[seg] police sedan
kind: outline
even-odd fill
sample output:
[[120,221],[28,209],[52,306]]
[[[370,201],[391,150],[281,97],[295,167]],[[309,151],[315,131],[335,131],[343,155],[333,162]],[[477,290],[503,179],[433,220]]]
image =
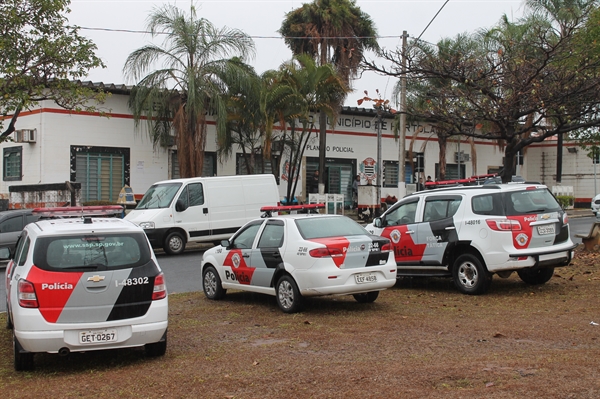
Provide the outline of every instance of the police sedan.
[[[229,239],[204,253],[201,264],[203,289],[207,298],[214,300],[221,299],[229,288],[266,294],[275,296],[278,305],[284,313],[293,313],[302,310],[303,297],[331,295],[353,295],[358,302],[364,303],[376,301],[380,291],[393,286],[396,281],[396,266],[389,239],[370,234],[361,226],[350,218],[340,215],[309,213],[325,206],[321,204],[265,207],[260,210],[265,212],[262,218],[251,221],[244,226]],[[302,212],[293,214],[273,216],[274,212]]]

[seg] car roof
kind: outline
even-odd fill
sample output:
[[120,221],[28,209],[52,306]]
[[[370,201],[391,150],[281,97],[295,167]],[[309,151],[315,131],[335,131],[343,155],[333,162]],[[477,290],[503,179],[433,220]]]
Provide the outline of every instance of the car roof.
[[22,214],[32,214],[32,209],[26,208],[28,209],[14,209],[2,211],[0,211],[0,219],[2,219],[6,217]]
[[132,232],[143,232],[143,229],[126,220],[118,218],[90,218],[84,219],[92,221],[89,223],[85,222],[83,218],[44,219],[39,220],[25,227],[36,231],[38,235],[44,236],[61,235],[71,235],[97,233]]
[[422,195],[427,195],[433,193],[450,193],[454,192],[469,193],[491,192],[495,191],[508,192],[525,190],[531,187],[538,189],[547,188],[547,186],[536,182],[531,183],[527,182],[516,182],[518,183],[495,184],[482,185],[464,186],[460,186],[442,187],[434,189],[419,191],[408,195],[403,198],[416,197]]

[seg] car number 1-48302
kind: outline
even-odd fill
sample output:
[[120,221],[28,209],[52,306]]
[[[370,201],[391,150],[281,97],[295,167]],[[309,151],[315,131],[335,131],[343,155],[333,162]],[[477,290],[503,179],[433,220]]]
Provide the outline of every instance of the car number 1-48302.
[[106,329],[108,330],[86,331],[81,331],[79,334],[79,340],[80,344],[89,344],[109,342],[113,342],[117,341],[117,333],[116,329]]
[[372,282],[376,282],[378,277],[374,274],[370,273],[362,273],[360,274],[356,274],[354,275],[356,284],[359,284]]

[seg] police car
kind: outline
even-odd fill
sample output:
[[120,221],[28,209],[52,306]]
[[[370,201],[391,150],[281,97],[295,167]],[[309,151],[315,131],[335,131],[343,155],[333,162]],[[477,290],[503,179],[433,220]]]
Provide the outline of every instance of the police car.
[[380,217],[376,218],[365,228],[371,233],[391,239],[399,276],[451,276],[459,290],[466,294],[481,294],[488,290],[494,273],[505,278],[515,271],[526,284],[542,284],[551,279],[555,267],[567,266],[573,257],[575,245],[570,238],[567,214],[546,187],[540,184],[517,183],[513,184],[492,184],[480,186],[462,186],[421,191],[407,196],[392,206]]
[[396,268],[389,239],[371,235],[361,226],[350,218],[340,215],[311,214],[299,213],[273,217],[273,212],[292,211],[310,212],[325,206],[316,204],[291,206],[263,207],[264,216],[246,224],[228,240],[204,253],[201,264],[203,289],[207,298],[215,300],[223,298],[227,289],[234,289],[274,295],[281,310],[287,314],[301,310],[303,297],[330,295],[353,295],[356,300],[363,303],[375,301],[380,291],[393,286],[396,281]]
[[[27,225],[21,233],[13,259],[9,261],[6,272],[7,310],[7,324],[13,331],[14,353],[14,366],[17,371],[33,369],[35,352],[57,353],[63,355],[75,352],[144,346],[149,356],[160,356],[165,353],[167,344],[168,298],[163,274],[143,230],[127,221],[112,217],[96,217],[112,213],[122,213],[122,206],[101,206],[100,207],[38,208],[33,212],[43,218]],[[76,215],[84,217],[68,217]]]

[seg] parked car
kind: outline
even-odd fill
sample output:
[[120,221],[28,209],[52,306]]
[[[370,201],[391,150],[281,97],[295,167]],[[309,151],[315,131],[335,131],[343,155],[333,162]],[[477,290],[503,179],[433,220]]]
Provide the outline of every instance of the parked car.
[[594,215],[597,217],[599,216],[600,208],[600,194],[597,194],[592,200],[591,205],[591,209]]
[[9,254],[12,255],[15,249],[16,243],[25,225],[31,222],[38,220],[40,216],[32,214],[32,209],[21,209],[17,210],[0,211],[0,251],[3,249],[8,249]]
[[380,291],[393,286],[396,281],[396,266],[391,250],[390,240],[370,234],[360,225],[351,219],[341,215],[311,214],[293,214],[282,216],[272,216],[272,212],[314,210],[324,205],[298,205],[294,206],[264,207],[265,215],[246,224],[228,240],[204,253],[201,264],[203,289],[207,299],[222,299],[228,289],[234,289],[274,295],[281,310],[287,314],[301,310],[304,297],[328,295],[353,295],[358,302],[372,302],[376,300]]
[[405,197],[365,228],[371,233],[391,239],[399,276],[451,276],[459,290],[466,294],[482,294],[488,290],[494,273],[505,278],[515,271],[524,282],[531,284],[542,284],[551,279],[555,267],[567,266],[574,255],[575,244],[571,241],[567,214],[544,184],[512,183],[477,186],[442,188],[415,193]]
[[84,217],[39,220],[25,226],[19,238],[14,258],[7,265],[6,278],[7,326],[13,330],[14,366],[16,370],[31,370],[34,365],[34,354],[40,352],[56,353],[66,355],[71,352],[83,352],[108,349],[144,346],[148,355],[159,356],[165,353],[167,344],[168,300],[164,277],[143,229],[123,219],[91,216],[113,211],[122,212],[121,206],[38,209],[34,213],[45,217],[60,216],[64,217],[77,213]]
[[176,255],[183,253],[187,242],[217,242],[229,237],[247,222],[261,215],[259,211],[261,206],[278,204],[279,195],[275,178],[272,174],[202,177],[169,180],[158,182],[151,186],[134,209],[124,217],[143,228],[154,248],[163,248],[167,254]]

